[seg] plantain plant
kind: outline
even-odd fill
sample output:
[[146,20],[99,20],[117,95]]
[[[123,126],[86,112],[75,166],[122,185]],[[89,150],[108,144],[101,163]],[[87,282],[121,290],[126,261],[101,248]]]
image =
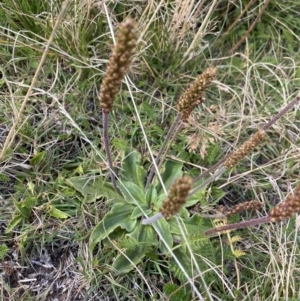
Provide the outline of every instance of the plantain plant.
[[[68,179],[68,183],[83,194],[87,203],[102,199],[107,200],[105,213],[101,221],[94,227],[90,236],[90,251],[100,244],[109,246],[113,245],[118,249],[119,253],[112,266],[117,273],[126,273],[139,264],[146,255],[155,251],[167,256],[172,248],[176,256],[184,261],[188,260],[189,249],[187,245],[191,246],[208,243],[208,236],[220,234],[225,231],[259,224],[265,222],[277,222],[289,217],[295,212],[299,211],[299,185],[294,196],[288,197],[287,201],[274,208],[268,216],[245,222],[212,228],[211,217],[222,218],[244,210],[254,210],[259,208],[261,204],[256,201],[239,204],[235,207],[228,210],[219,210],[213,215],[209,216],[198,213],[191,214],[188,208],[197,204],[208,205],[205,196],[206,187],[218,177],[227,170],[232,168],[262,142],[266,136],[266,132],[276,121],[300,99],[299,95],[267,123],[231,154],[227,156],[214,165],[206,172],[193,179],[183,172],[183,163],[166,159],[168,151],[174,141],[195,107],[205,101],[205,90],[209,87],[216,75],[216,68],[210,66],[200,75],[195,80],[180,98],[176,107],[178,114],[168,133],[153,165],[148,169],[144,166],[141,154],[135,148],[124,151],[120,174],[116,174],[112,163],[108,132],[109,115],[112,110],[117,92],[130,64],[137,40],[134,29],[135,25],[132,20],[127,20],[120,25],[119,34],[102,83],[99,96],[103,119],[103,142],[111,178],[99,177],[92,180],[87,175]],[[158,237],[157,233],[161,234],[163,241]]]
[[[113,268],[120,273],[124,273],[131,269],[142,260],[142,259],[150,250],[158,249],[161,254],[168,254],[168,250],[164,244],[160,242],[155,231],[151,225],[141,225],[141,219],[146,215],[150,217],[159,212],[166,197],[163,187],[158,181],[152,183],[146,191],[145,188],[147,176],[147,172],[142,165],[141,156],[135,149],[124,153],[124,159],[119,177],[120,181],[119,189],[122,194],[122,197],[113,189],[113,185],[109,182],[101,178],[88,182],[88,176],[75,177],[67,180],[77,190],[87,197],[87,202],[91,202],[104,196],[108,201],[107,205],[110,209],[105,215],[102,220],[93,230],[90,239],[90,247],[92,251],[96,244],[100,242],[106,244],[110,244],[111,239],[115,241],[120,249],[125,249],[125,251],[119,254],[113,264]],[[204,224],[204,221],[199,214],[194,214],[191,218],[188,208],[200,202],[205,205],[205,189],[201,189],[195,194],[188,198],[187,202],[181,207],[178,214],[184,225],[187,237],[191,234],[199,233],[203,232],[211,227],[210,223]],[[164,236],[169,248],[174,248],[174,241],[179,242],[184,241],[182,234],[175,217],[173,215],[169,220],[161,219],[156,224],[159,230]],[[163,166],[161,178],[167,191],[176,179],[181,179],[183,174],[182,167],[182,163],[174,161],[167,160]],[[200,235],[198,239],[205,239],[204,235]],[[192,240],[196,240],[195,236]]]

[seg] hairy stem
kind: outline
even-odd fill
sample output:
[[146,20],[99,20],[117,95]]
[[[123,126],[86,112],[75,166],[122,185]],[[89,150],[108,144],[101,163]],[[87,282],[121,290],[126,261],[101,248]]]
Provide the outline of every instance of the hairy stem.
[[214,228],[207,231],[204,234],[208,236],[213,236],[216,234],[222,234],[220,233],[226,231],[231,230],[235,230],[262,224],[270,222],[270,217],[268,216],[264,216],[259,218],[241,222],[233,224],[230,224]]
[[281,110],[266,124],[262,127],[263,130],[267,130],[268,129],[280,118],[289,110],[299,101],[300,101],[300,90],[298,94],[290,103],[289,103]]

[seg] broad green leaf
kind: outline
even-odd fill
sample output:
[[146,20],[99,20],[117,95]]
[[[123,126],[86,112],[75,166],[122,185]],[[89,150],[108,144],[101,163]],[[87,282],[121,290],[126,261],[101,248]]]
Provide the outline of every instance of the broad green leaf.
[[93,202],[97,199],[101,197],[105,197],[109,199],[113,199],[116,201],[122,201],[123,199],[113,188],[113,186],[109,183],[107,183],[103,177],[97,177],[95,178],[90,176],[84,175],[86,176],[80,176],[71,178],[65,180],[67,184],[74,188],[81,193],[85,197],[87,202]]
[[146,193],[146,202],[149,207],[150,207],[157,202],[157,192],[156,187],[155,187],[151,184],[149,188]]
[[157,243],[157,235],[152,225],[144,225],[140,224],[139,226],[135,227],[135,229],[128,235],[133,239],[134,239],[140,243],[155,244]]
[[132,219],[136,219],[140,217],[145,214],[148,215],[149,215],[153,212],[152,211],[150,208],[149,210],[147,205],[143,205],[140,207],[136,207],[133,211],[131,215],[131,216]]
[[149,225],[145,226],[141,225],[138,228],[137,226],[131,235],[129,236],[138,240],[139,244],[136,248],[126,250],[123,254],[119,254],[114,262],[112,266],[118,274],[123,274],[128,272],[134,268],[144,257],[148,246],[152,244],[155,244],[157,240],[155,230]]
[[51,205],[51,210],[50,208],[49,214],[53,217],[60,219],[65,219],[69,217],[66,213],[52,206]]
[[123,181],[122,184],[119,185],[119,189],[120,189],[123,195],[125,200],[127,203],[136,205],[137,203],[141,205],[146,205],[146,197],[144,191],[138,186],[134,183],[132,182],[127,182]]
[[5,231],[6,234],[10,233],[18,224],[22,222],[23,218],[24,217],[20,214],[18,214],[14,216],[12,220],[11,220],[7,226],[6,230]]
[[[182,163],[173,161],[166,161],[165,165],[164,166],[164,170],[161,176],[165,187],[167,191],[168,191],[170,187],[174,182],[177,179],[181,177],[183,173],[182,170]],[[157,186],[157,189],[158,199],[161,200],[165,198],[165,194],[162,186],[160,182]]]
[[[155,222],[156,228],[163,238],[168,246],[172,249],[173,245],[173,239],[172,235],[170,231],[170,227],[167,221],[163,218]],[[169,252],[165,244],[162,240],[160,240],[159,245],[159,247],[162,253],[166,254],[170,253]]]
[[121,180],[123,181],[136,183],[135,184],[142,189],[144,189],[144,185],[146,172],[142,166],[141,165],[141,157],[140,153],[135,150],[131,151],[127,151],[125,154],[125,157],[123,161],[121,175]]
[[112,266],[115,270],[117,274],[123,274],[128,272],[134,268],[134,266],[141,262],[145,255],[147,247],[145,243],[145,245],[142,244],[133,249],[126,250],[123,256],[123,254],[119,254],[116,258]]
[[[191,277],[192,275],[193,265],[190,264],[193,262],[189,256],[184,252],[182,248],[175,248],[173,252],[174,252],[174,254],[177,258],[180,263],[181,263],[185,270],[189,275]],[[177,264],[173,257],[171,258],[170,259],[170,263],[173,263],[173,265],[177,266]],[[197,272],[197,269],[196,270]]]
[[134,228],[136,224],[137,220],[135,219],[131,219],[130,217],[135,207],[128,204],[116,204],[111,210],[110,212],[105,215],[103,219],[94,229],[91,234],[90,240],[92,249],[94,248],[95,244],[99,242],[106,237],[118,227],[120,227],[127,230],[127,232],[131,232]]
[[206,188],[204,187],[188,198],[187,202],[184,205],[185,208],[190,207],[196,204],[197,203],[203,204],[207,203],[206,198]]

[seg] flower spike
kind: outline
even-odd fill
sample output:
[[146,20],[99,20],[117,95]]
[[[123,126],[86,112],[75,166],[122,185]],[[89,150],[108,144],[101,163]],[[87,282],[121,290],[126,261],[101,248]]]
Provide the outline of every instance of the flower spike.
[[122,81],[130,64],[136,43],[136,36],[134,32],[134,20],[129,19],[124,22],[120,24],[119,32],[116,38],[116,44],[113,50],[113,54],[110,58],[106,73],[102,83],[100,92],[99,97],[101,107],[105,113],[109,113],[112,109],[115,97],[118,91]]

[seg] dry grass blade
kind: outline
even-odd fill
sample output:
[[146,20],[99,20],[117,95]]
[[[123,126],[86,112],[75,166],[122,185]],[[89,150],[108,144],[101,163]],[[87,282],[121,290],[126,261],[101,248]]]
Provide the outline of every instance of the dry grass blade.
[[21,117],[34,87],[41,71],[43,65],[45,61],[52,42],[65,13],[72,0],[65,0],[65,1],[62,5],[61,11],[60,12],[57,18],[51,34],[45,46],[45,49],[42,56],[39,64],[36,70],[30,86],[28,89],[24,99],[17,115],[9,132],[2,149],[0,156],[0,162],[1,162],[6,153],[7,150],[10,146],[14,139],[14,136]]

